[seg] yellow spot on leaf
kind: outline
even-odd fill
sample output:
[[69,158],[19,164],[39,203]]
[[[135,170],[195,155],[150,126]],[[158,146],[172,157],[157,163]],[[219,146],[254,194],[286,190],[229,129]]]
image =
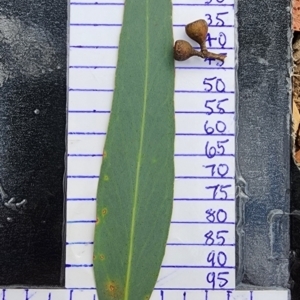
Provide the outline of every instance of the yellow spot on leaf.
[[105,260],[105,255],[101,254],[100,253],[99,257],[101,261]]
[[119,285],[117,285],[115,281],[108,281],[105,287],[105,290],[108,295],[109,299],[111,299],[118,300],[123,299],[123,294],[122,290]]
[[105,180],[103,181],[109,181],[109,176],[108,175],[104,175],[103,179]]
[[100,218],[98,216],[96,219],[96,224],[97,226],[100,222]]
[[94,256],[93,254],[93,260],[97,259],[96,258],[95,254]]
[[147,294],[144,298],[144,300],[149,300],[150,298],[149,294],[148,296]]
[[103,208],[102,211],[102,216],[105,216],[108,212],[107,208]]
[[105,150],[103,153],[103,158],[104,160],[107,156],[107,152]]

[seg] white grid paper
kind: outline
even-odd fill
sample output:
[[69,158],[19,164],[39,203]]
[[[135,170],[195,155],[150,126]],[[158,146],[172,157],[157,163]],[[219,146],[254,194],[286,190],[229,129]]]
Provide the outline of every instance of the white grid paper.
[[[213,22],[209,29],[212,38],[210,50],[219,53],[226,52],[228,56],[222,68],[216,60],[211,62],[193,58],[185,62],[176,62],[175,103],[176,129],[175,156],[175,175],[174,208],[166,253],[155,289],[150,300],[288,300],[288,291],[235,291],[235,201],[234,177],[235,171],[235,124],[234,119],[235,103],[234,12],[233,0],[173,0],[174,39],[188,39],[184,31],[184,25],[199,18],[208,18],[207,13],[212,16]],[[117,0],[110,2],[86,0],[73,0],[70,5],[69,93],[68,134],[68,151],[67,174],[68,178],[67,201],[66,288],[62,290],[2,290],[2,300],[32,299],[37,300],[97,300],[92,267],[93,239],[96,203],[95,198],[102,153],[112,99],[119,37],[123,12],[123,1]],[[206,279],[210,272],[218,272],[218,268],[213,268],[206,259],[212,250],[225,253],[228,261],[222,271],[226,271],[227,285],[219,290],[217,286],[213,289]],[[214,89],[210,92],[205,91],[204,78],[220,78],[226,86],[225,91],[219,93]],[[212,158],[207,157],[204,146],[208,142],[216,147],[218,141],[229,140],[224,145],[224,155],[217,155]],[[225,223],[208,223],[206,209],[216,210],[221,209],[228,214]],[[219,121],[227,125],[225,130],[221,133],[208,136],[203,129],[207,120],[212,125]],[[216,236],[217,231],[228,231],[221,233],[226,239],[221,244],[208,246],[205,236],[211,229]],[[211,164],[222,165],[228,165],[228,173],[223,177],[212,174],[211,168],[202,167]],[[207,114],[210,110],[204,104],[206,100],[217,100],[208,102],[214,111],[218,112],[217,101],[225,98],[229,100],[222,102],[223,114]],[[225,186],[226,195],[218,188],[214,195],[213,190],[205,188],[217,184]],[[217,26],[217,14],[223,12],[224,27]]]

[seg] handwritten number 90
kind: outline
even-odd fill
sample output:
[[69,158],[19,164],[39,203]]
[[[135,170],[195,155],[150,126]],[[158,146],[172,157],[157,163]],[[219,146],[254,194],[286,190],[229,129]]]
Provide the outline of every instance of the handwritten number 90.
[[207,257],[207,262],[212,264],[211,265],[213,268],[217,263],[217,266],[223,267],[225,266],[227,261],[227,257],[225,253],[221,251],[216,255],[215,251],[214,250],[210,252]]
[[203,84],[206,86],[204,90],[208,92],[215,90],[216,91],[221,93],[225,91],[225,84],[222,79],[215,77],[211,78],[206,78],[203,80]]
[[218,287],[222,288],[226,286],[228,282],[227,278],[224,276],[229,275],[229,272],[220,272],[216,273],[214,272],[210,272],[209,274],[208,272],[206,279],[208,283],[212,284],[212,290],[213,288],[214,290],[217,283]]

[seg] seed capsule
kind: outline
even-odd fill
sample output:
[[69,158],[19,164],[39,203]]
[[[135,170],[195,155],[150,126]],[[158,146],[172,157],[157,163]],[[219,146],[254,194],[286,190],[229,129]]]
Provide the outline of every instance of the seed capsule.
[[206,21],[202,19],[200,19],[189,24],[185,26],[186,33],[188,36],[199,44],[202,51],[202,52],[207,51],[206,42],[206,38],[208,31],[208,25]]
[[186,60],[192,56],[195,55],[195,51],[196,52],[191,45],[191,44],[186,41],[182,40],[178,40],[175,42],[174,49],[174,59],[179,61],[183,61]]

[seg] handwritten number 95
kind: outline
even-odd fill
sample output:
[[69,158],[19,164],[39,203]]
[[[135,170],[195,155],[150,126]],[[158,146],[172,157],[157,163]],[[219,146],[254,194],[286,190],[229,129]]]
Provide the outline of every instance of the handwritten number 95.
[[221,288],[225,287],[227,285],[228,281],[226,277],[228,274],[229,276],[229,272],[217,272],[219,273],[213,272],[209,272],[211,273],[208,273],[206,278],[207,282],[212,284],[212,288],[215,289],[216,284]]
[[225,23],[223,19],[222,20],[221,16],[226,15],[229,13],[227,12],[223,12],[221,13],[217,13],[217,16],[216,14],[215,18],[217,22],[214,24],[212,15],[210,14],[205,14],[206,18],[207,16],[208,25],[219,26],[221,27],[225,25]]
[[204,90],[208,92],[212,91],[216,91],[221,93],[225,91],[225,84],[222,79],[215,77],[211,78],[205,78],[203,81],[204,86],[205,86]]

